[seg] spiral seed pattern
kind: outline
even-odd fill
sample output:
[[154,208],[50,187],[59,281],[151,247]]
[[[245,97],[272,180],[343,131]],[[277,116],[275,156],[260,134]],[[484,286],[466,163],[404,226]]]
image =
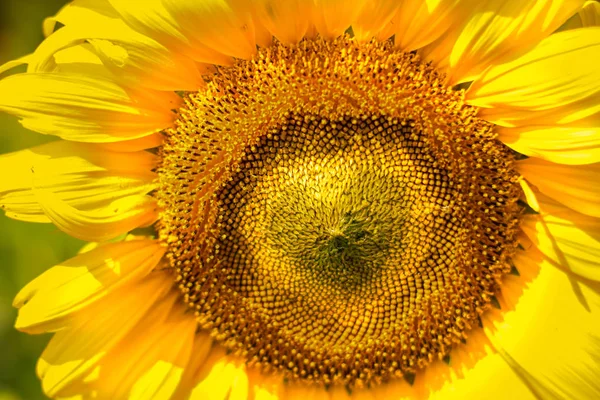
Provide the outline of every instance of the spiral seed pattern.
[[169,131],[162,151],[158,197],[163,213],[159,230],[185,300],[203,329],[211,329],[219,342],[246,358],[247,363],[287,374],[288,378],[355,387],[412,375],[462,342],[491,303],[504,275],[510,271],[510,258],[516,246],[516,228],[520,214],[518,176],[512,166],[513,154],[496,139],[490,125],[476,118],[476,110],[463,104],[463,93],[444,86],[438,73],[414,54],[398,52],[389,42],[357,43],[345,36],[334,41],[308,40],[293,48],[279,45],[260,50],[256,58],[216,72],[200,92],[187,94],[175,128]]

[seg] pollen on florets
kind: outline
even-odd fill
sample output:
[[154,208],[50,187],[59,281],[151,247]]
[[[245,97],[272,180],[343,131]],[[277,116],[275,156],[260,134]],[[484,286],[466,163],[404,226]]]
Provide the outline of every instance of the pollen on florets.
[[204,329],[211,329],[218,341],[246,358],[249,364],[283,372],[290,378],[329,384],[365,385],[411,374],[436,359],[441,359],[476,326],[480,315],[490,306],[502,275],[511,271],[509,260],[516,246],[519,190],[511,152],[497,141],[490,125],[477,118],[475,109],[464,105],[462,92],[449,89],[432,66],[422,63],[416,54],[399,52],[388,42],[358,43],[345,36],[334,41],[306,40],[293,48],[279,44],[260,50],[255,58],[217,71],[200,92],[187,94],[175,128],[169,130],[162,150],[157,197],[163,210],[159,230],[185,300]]

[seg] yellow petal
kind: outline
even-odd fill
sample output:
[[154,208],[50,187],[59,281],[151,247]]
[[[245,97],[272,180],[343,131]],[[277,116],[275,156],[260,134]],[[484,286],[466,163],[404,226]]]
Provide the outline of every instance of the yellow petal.
[[[378,37],[380,33],[388,27],[399,8],[405,9],[408,4],[395,0],[382,0],[380,1],[368,1],[365,3],[356,19],[352,23],[352,29],[354,33],[354,37],[358,40],[363,41],[367,41],[374,37]],[[389,35],[387,32],[382,35]]]
[[592,280],[600,281],[600,219],[580,214],[541,194],[538,194],[541,214],[533,216],[527,216],[521,224],[523,230],[538,249],[556,265],[574,273]]
[[115,238],[136,228],[148,226],[156,220],[158,215],[156,200],[149,196],[129,196],[120,198],[111,202],[107,206],[90,210],[78,210],[62,200],[52,192],[42,189],[33,189],[34,193],[38,202],[48,217],[58,228],[72,236],[87,241],[103,241]]
[[189,400],[224,400],[232,388],[241,378],[246,373],[245,368],[241,360],[235,360],[227,356],[223,347],[219,346],[213,348],[205,362],[198,371],[195,378],[195,384],[192,388],[189,394]]
[[88,43],[84,43],[62,49],[51,55],[51,61],[42,68],[48,68],[39,72],[47,72],[63,74],[72,74],[89,76],[94,77],[101,77],[110,80],[116,80],[116,78],[105,65],[103,65],[101,60],[94,51],[93,47]]
[[182,32],[192,44],[197,43],[230,56],[243,59],[248,59],[256,53],[255,33],[250,11],[247,2],[240,0],[205,0],[200,2],[193,0],[164,0],[165,7],[177,22]]
[[245,366],[241,366],[236,369],[235,374],[233,378],[232,384],[228,400],[247,400],[249,395],[249,381]]
[[600,26],[600,3],[594,0],[591,0],[586,2],[581,10],[575,15],[568,20],[560,29],[561,30],[577,29],[577,28],[593,26]]
[[517,169],[528,181],[536,186],[538,190],[578,212],[600,218],[600,163],[583,166],[575,166],[563,165],[535,158],[529,158],[516,162]]
[[70,387],[79,385],[81,380],[87,376],[103,357],[125,337],[140,321],[148,311],[163,307],[165,293],[172,289],[173,283],[171,275],[161,272],[155,272],[137,284],[125,286],[92,305],[86,311],[73,316],[69,328],[62,330],[54,335],[38,361],[37,372],[42,381],[43,390],[49,397],[74,395],[82,393],[68,393]]
[[175,117],[171,110],[182,101],[176,94],[159,93],[147,90],[136,92],[124,89],[111,80],[84,76],[43,73],[28,73],[10,76],[0,81],[0,110],[19,117],[22,123],[26,128],[45,134],[52,134],[70,140],[88,142],[111,142],[147,136],[172,125]]
[[570,277],[551,265],[533,252],[515,257],[514,262],[519,271],[534,270],[535,274],[530,282],[522,282],[522,293],[512,310],[491,310],[487,317],[495,313],[503,313],[502,317],[491,323],[484,319],[486,331],[492,342],[515,371],[519,372],[520,378],[537,391],[538,398],[558,398],[591,399],[600,397],[600,386],[598,382],[597,369],[600,347],[598,340],[600,333],[600,325],[598,321],[600,309],[600,297],[597,285],[590,286],[581,282],[574,283]]
[[251,392],[250,397],[256,400],[278,400],[284,398],[284,380],[282,375],[273,373],[271,374],[265,374],[261,371],[255,368],[248,368],[248,379]]
[[110,151],[119,152],[137,152],[141,150],[149,149],[159,147],[163,142],[164,137],[161,133],[157,133],[152,135],[146,136],[141,138],[124,141],[109,143],[100,143],[96,145]]
[[175,292],[171,294],[172,299],[164,299],[161,305],[147,314],[119,345],[110,350],[99,366],[99,374],[91,385],[97,390],[98,398],[142,400],[150,399],[170,400],[180,381],[191,354],[196,325],[195,319],[192,313],[187,313],[187,306],[178,302],[180,293]]
[[479,117],[491,121],[495,121],[496,124],[504,127],[519,127],[547,125],[552,125],[561,127],[566,126],[577,128],[583,128],[581,130],[594,129],[600,125],[600,104],[597,99],[598,95],[593,95],[583,99],[573,102],[567,107],[561,107],[542,109],[533,112],[529,109],[522,109],[501,107],[497,107],[481,109],[479,113]]
[[[30,73],[35,68],[42,72],[73,75],[81,75],[89,77],[97,77],[117,83],[129,87],[132,93],[134,92],[130,87],[144,84],[140,80],[141,76],[146,76],[142,73],[140,76],[122,71],[113,71],[104,64],[91,43],[84,43],[75,45],[72,43],[68,44],[69,47],[59,46],[60,50],[53,49],[46,47],[45,43],[36,50],[37,58],[32,54],[28,59],[36,61],[30,63]],[[167,103],[166,106],[172,105],[180,102],[172,94],[154,90],[150,92],[172,103]],[[64,31],[61,28],[61,33],[53,36],[52,40],[60,38]],[[43,51],[47,53],[45,55],[39,54]],[[149,83],[148,88],[154,85]],[[143,137],[138,139],[141,140],[146,139]],[[130,65],[125,65],[125,67],[130,67]],[[162,76],[158,81],[162,81]],[[80,41],[74,41],[75,44]]]
[[[255,7],[253,7],[251,11],[254,24],[255,36],[256,45],[264,48],[272,46],[274,37],[272,33],[268,30],[263,22],[261,22]],[[207,68],[211,68],[211,65],[205,64]],[[206,73],[212,73],[211,71]]]
[[95,52],[100,58],[108,71],[112,72],[114,79],[125,84],[143,86],[159,90],[197,90],[202,84],[202,80],[194,62],[187,57],[174,53],[164,46],[127,26],[119,17],[112,7],[108,6],[113,12],[109,14],[89,8],[89,1],[75,1],[62,9],[52,20],[66,25],[48,37],[38,48],[33,55],[34,61],[29,64],[28,72],[52,71],[55,62],[53,58],[57,51],[86,41],[92,45]]
[[14,299],[13,306],[20,308],[15,328],[30,333],[39,333],[57,330],[66,327],[70,315],[95,302],[124,285],[134,283],[148,274],[157,264],[164,253],[164,249],[158,242],[151,240],[135,240],[102,245],[66,261],[48,270],[25,286]]
[[412,400],[417,399],[440,400],[484,399],[499,400],[509,399],[530,400],[537,399],[534,395],[518,376],[494,350],[482,329],[475,327],[468,333],[466,344],[455,346],[450,353],[449,363],[437,360],[430,364],[424,370],[419,370],[412,385],[401,379],[397,379],[385,384],[367,389],[353,391],[352,396],[371,400],[384,399]]
[[274,36],[280,41],[286,44],[296,44],[304,37],[308,30],[311,20],[311,16],[313,5],[312,0],[292,0],[283,2],[270,0],[258,0],[254,6],[256,18],[259,24],[261,24]]
[[395,379],[381,385],[374,385],[368,388],[354,388],[350,395],[345,388],[341,387],[325,389],[319,386],[290,383],[284,386],[284,392],[281,397],[285,399],[300,400],[306,399],[349,400],[370,400],[383,399],[412,400],[416,399],[443,400],[483,399],[502,400],[510,398],[522,400],[534,400],[536,397],[504,360],[492,347],[483,330],[476,327],[468,335],[467,344],[455,347],[451,352],[449,365],[437,360],[418,372],[412,385],[408,384],[404,379]]
[[192,350],[192,354],[181,379],[177,390],[173,396],[173,400],[181,400],[188,399],[189,394],[195,385],[198,374],[205,364],[208,356],[209,356],[213,347],[213,340],[207,331],[200,331],[195,336]]
[[22,65],[28,65],[31,60],[31,55],[27,55],[17,59],[9,61],[0,66],[0,75],[14,68],[18,67]]
[[345,32],[358,17],[367,0],[314,0],[313,21],[319,34],[327,39],[331,39],[341,35]]
[[452,376],[451,380],[445,384],[437,391],[433,392],[429,399],[434,400],[452,400],[475,399],[503,400],[508,399],[531,400],[538,399],[498,354],[489,354],[474,365],[470,367],[466,367],[456,374]]
[[166,48],[156,42],[147,39],[143,42],[134,42],[113,38],[106,39],[93,39],[89,41],[93,46],[96,52],[110,71],[127,85],[139,85],[158,90],[181,90],[192,91],[197,90],[205,84],[194,61],[186,57],[173,54]]
[[267,390],[259,389],[257,389],[254,394],[254,400],[278,400],[282,397],[280,397],[273,393]]
[[475,79],[487,68],[513,59],[523,54],[553,32],[583,5],[584,0],[540,0],[531,2],[519,0],[489,0],[478,2],[467,2],[472,8],[472,12],[465,25],[460,23],[429,51],[430,57],[435,60],[440,67],[446,69],[449,75],[448,80],[453,84]]
[[485,108],[480,114],[481,117],[499,125],[512,126],[533,125],[536,118],[543,114],[546,124],[565,123],[593,115],[600,110],[600,69],[595,66],[600,60],[600,27],[571,30],[558,33],[549,37],[524,56],[514,61],[491,68],[472,84],[466,95],[468,104]]
[[[137,31],[157,41],[169,49],[173,49],[186,55],[197,61],[221,65],[228,65],[232,63],[232,59],[225,53],[229,50],[241,55],[249,51],[253,53],[256,49],[250,49],[248,43],[242,43],[246,40],[252,41],[254,33],[251,25],[235,24],[238,20],[236,15],[226,12],[232,8],[223,0],[219,4],[214,0],[207,2],[196,2],[186,1],[173,4],[163,0],[146,0],[143,7],[139,7],[138,3],[127,0],[108,0],[121,16],[125,22]],[[211,39],[215,39],[214,45],[226,44],[223,51],[204,45],[203,42]],[[201,10],[209,12],[201,15]],[[236,46],[241,43],[240,48]]]
[[521,177],[519,180],[519,183],[523,192],[526,202],[534,211],[539,212],[539,204],[536,195],[534,191],[527,181]]
[[517,128],[497,127],[499,139],[514,150],[526,155],[540,158],[560,164],[577,165],[591,164],[600,162],[600,127],[593,127],[587,128],[564,126],[526,126]]
[[179,24],[167,10],[164,5],[164,0],[148,0],[144,2],[144,6],[140,7],[138,3],[128,0],[109,0],[109,2],[114,8],[125,22],[137,31],[142,33],[166,45],[173,45],[185,43],[186,39],[181,31]]
[[381,40],[396,35],[394,41],[396,46],[405,51],[410,51],[424,47],[441,37],[452,26],[458,25],[465,17],[466,11],[471,9],[474,2],[459,0],[405,0],[397,3],[401,6],[379,36]]
[[107,0],[73,0],[68,3],[54,16],[46,18],[43,23],[43,31],[45,38],[53,34],[58,23],[65,24],[76,23],[85,24],[85,21],[92,20],[99,15],[105,16],[111,18],[117,18],[119,15]]
[[91,210],[105,207],[115,200],[135,195],[142,196],[152,190],[155,174],[150,170],[156,166],[156,156],[146,152],[118,153],[100,148],[96,145],[61,141],[57,141],[28,149],[0,156],[0,169],[11,172],[0,181],[0,206],[10,217],[31,222],[51,222],[34,194],[33,189],[42,189],[51,191],[62,201],[80,210]]
[[33,54],[29,54],[27,71],[30,73],[45,73],[66,74],[83,75],[88,77],[97,78],[104,80],[117,81],[119,78],[114,75],[102,62],[91,45],[76,38],[74,40],[68,30],[62,31],[54,34],[41,43]]
[[596,1],[587,1],[582,10],[578,14],[581,19],[582,23],[582,27],[596,26],[600,26],[600,4]]
[[331,400],[350,400],[352,395],[353,394],[349,393],[347,388],[339,386],[335,386],[328,388],[327,393],[328,391],[328,398]]

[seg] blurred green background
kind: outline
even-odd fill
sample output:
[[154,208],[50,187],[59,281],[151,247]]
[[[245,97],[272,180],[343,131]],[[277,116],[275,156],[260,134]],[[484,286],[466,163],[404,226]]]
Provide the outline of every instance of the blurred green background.
[[[49,338],[48,335],[32,336],[16,331],[13,327],[17,312],[11,305],[14,297],[21,287],[51,266],[74,255],[82,245],[80,241],[70,238],[50,224],[33,224],[9,219],[0,212],[0,317],[0,400],[32,400],[45,399],[35,372],[35,364]],[[66,2],[65,0],[0,0],[0,64],[32,52],[42,40],[42,22],[45,17],[55,14]],[[56,139],[25,130],[14,117],[0,113],[0,153],[8,153]],[[0,174],[7,174],[11,171],[1,171]]]

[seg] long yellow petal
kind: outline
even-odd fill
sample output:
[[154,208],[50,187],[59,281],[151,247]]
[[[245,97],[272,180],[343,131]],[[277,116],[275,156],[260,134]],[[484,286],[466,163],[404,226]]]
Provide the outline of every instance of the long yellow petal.
[[0,81],[0,110],[19,117],[21,122],[27,128],[45,134],[52,134],[70,140],[86,142],[112,142],[146,136],[152,134],[172,125],[175,115],[170,111],[182,101],[176,94],[158,93],[147,90],[138,92],[127,90],[116,84],[113,80],[76,75],[36,73],[28,73],[10,76]]
[[254,400],[277,400],[284,399],[284,393],[285,387],[283,375],[274,373],[269,374],[265,374],[255,368],[248,368],[248,374],[249,386],[251,391],[250,398],[254,398]]
[[189,400],[202,400],[206,399],[217,400],[221,400],[226,399],[228,394],[239,379],[246,380],[239,377],[246,374],[242,360],[236,360],[235,358],[227,356],[224,348],[220,346],[215,346],[212,350],[205,362],[197,371],[193,385],[189,394]]
[[63,33],[55,35],[52,39],[47,39],[38,47],[34,53],[13,61],[9,61],[0,67],[0,74],[21,65],[27,65],[28,72],[38,72],[83,75],[91,77],[114,80],[118,79],[109,70],[102,62],[100,58],[95,54],[91,45],[77,40],[65,42]]
[[591,116],[600,111],[600,69],[596,67],[600,60],[600,27],[594,27],[561,32],[550,36],[524,56],[511,62],[490,68],[479,79],[475,81],[466,93],[467,103],[484,108],[480,114],[482,118],[502,126],[513,126],[534,125],[537,117],[543,116],[545,125],[565,123]]
[[517,162],[517,169],[527,180],[536,186],[538,190],[578,212],[595,217],[600,217],[600,163],[582,166],[575,166],[563,165],[535,158],[529,158]]
[[448,70],[449,82],[454,84],[475,79],[487,68],[514,59],[523,54],[554,31],[582,7],[584,0],[543,0],[533,1],[511,0],[489,0],[485,1],[461,3],[472,7],[472,13],[465,24],[458,23],[441,41],[428,50],[428,58],[435,60],[439,67]]
[[[215,0],[208,2],[190,2],[170,3],[164,0],[149,0],[144,2],[144,7],[139,7],[138,3],[128,0],[108,0],[121,16],[125,22],[137,31],[155,40],[170,49],[175,49],[197,61],[221,65],[228,65],[232,63],[231,57],[225,53],[230,52],[240,55],[254,54],[255,49],[250,48],[254,33],[252,25],[236,24],[239,20],[237,14],[228,12],[233,10],[224,0],[217,4]],[[226,44],[224,48],[217,49],[203,44],[211,39],[215,39],[213,46]],[[209,12],[205,14],[199,14],[202,9]],[[247,17],[242,16],[242,22]],[[250,42],[244,43],[245,39]]]
[[423,47],[435,41],[447,32],[450,27],[459,25],[466,18],[467,14],[477,2],[473,1],[457,0],[404,0],[396,3],[400,5],[398,11],[379,35],[379,39],[386,39],[391,36],[395,36],[395,45],[405,51],[412,51]]
[[98,367],[100,373],[91,385],[98,392],[98,398],[142,400],[150,399],[170,400],[180,381],[191,354],[196,327],[196,322],[192,313],[187,313],[187,307],[178,301],[179,293],[175,292],[170,295],[176,300],[173,306],[173,299],[166,299],[154,310],[147,314],[120,344],[109,351]]
[[523,230],[537,248],[557,266],[591,280],[600,281],[600,219],[584,215],[574,211],[544,195],[538,193],[538,199],[540,203],[540,214],[526,217],[521,225]]
[[600,4],[596,1],[587,1],[584,6],[582,10],[577,14],[581,19],[582,27],[596,26],[600,26]]
[[594,129],[600,125],[600,104],[595,94],[586,98],[574,102],[568,106],[535,110],[503,107],[496,107],[481,109],[479,113],[480,117],[489,121],[495,121],[496,124],[503,127],[518,127],[550,125],[560,127],[567,127],[580,128],[583,130]]
[[20,58],[13,60],[7,62],[0,66],[0,74],[3,74],[8,71],[14,68],[18,67],[22,65],[28,65],[31,59],[31,55],[27,55]]
[[367,1],[362,8],[356,19],[351,23],[355,39],[362,41],[367,41],[374,37],[378,37],[382,34],[389,37],[392,36],[387,30],[398,10],[406,8],[406,4],[396,0],[383,0],[379,1]]
[[177,390],[173,395],[173,400],[187,400],[191,391],[196,383],[196,380],[200,370],[205,365],[206,361],[212,350],[214,344],[213,340],[208,331],[201,331],[196,333],[191,356],[187,366],[181,379]]
[[539,204],[537,200],[536,192],[534,190],[531,185],[529,185],[528,181],[521,177],[518,182],[522,190],[525,202],[531,207],[534,211],[539,212]]
[[[492,353],[483,358],[475,364],[463,369],[464,372],[460,372],[455,375],[438,391],[432,393],[429,399],[434,400],[452,400],[475,399],[503,400],[508,399],[531,400],[538,399],[499,355]],[[451,357],[450,362],[454,362]]]
[[96,145],[110,151],[119,152],[137,152],[143,150],[159,147],[163,143],[164,137],[161,133],[157,133],[152,135],[146,136],[141,138],[124,141],[109,143],[100,143]]
[[6,154],[0,156],[0,169],[11,172],[0,183],[0,206],[9,217],[32,222],[51,222],[39,202],[33,190],[38,189],[48,190],[55,194],[60,200],[75,208],[82,210],[91,210],[105,207],[115,200],[135,195],[142,196],[152,189],[155,175],[151,170],[156,166],[156,156],[146,152],[133,152],[124,154],[100,148],[96,145],[61,141],[57,141],[29,149]]
[[241,0],[205,0],[200,2],[193,0],[164,0],[165,7],[177,22],[183,33],[192,44],[197,43],[227,55],[243,59],[248,59],[256,53],[256,44],[254,27],[248,2]]
[[[56,28],[59,23],[64,24],[72,22],[76,22],[85,23],[86,20],[93,20],[98,14],[110,18],[117,18],[119,15],[109,2],[105,0],[73,0],[68,3],[54,16],[46,18],[43,23],[43,31],[45,38],[55,32]],[[71,13],[72,9],[77,9],[78,16],[82,19],[80,21],[70,20],[72,21],[59,20],[57,16],[74,15],[69,13]]]
[[322,36],[329,39],[334,38],[343,34],[359,16],[362,9],[368,0],[314,0],[313,19],[317,32]]
[[[155,272],[137,284],[125,286],[94,304],[85,312],[76,314],[72,319],[69,328],[60,331],[54,335],[38,361],[37,372],[42,381],[43,390],[49,397],[74,395],[81,392],[82,380],[89,375],[107,353],[119,343],[142,320],[149,310],[164,309],[168,311],[172,305],[164,301],[165,294],[173,288],[172,277],[162,272]],[[73,393],[74,385],[78,390]]]
[[[113,80],[117,79],[103,63],[95,52],[91,44],[87,43],[83,43],[73,46],[64,48],[48,55],[50,62],[41,67],[39,72],[84,75],[94,77],[101,77]],[[30,63],[31,68],[38,68],[41,58],[38,56],[36,65]],[[35,58],[32,54],[30,58]]]
[[528,156],[537,157],[560,164],[577,165],[591,164],[600,162],[600,127],[593,127],[587,128],[564,126],[525,126],[517,128],[498,127],[497,130],[500,140],[512,149]]
[[282,398],[278,396],[278,395],[270,391],[260,388],[254,392],[254,400],[278,400]]
[[280,41],[287,44],[294,44],[299,42],[306,34],[311,23],[311,17],[314,4],[312,0],[290,0],[285,2],[269,0],[260,0],[255,2],[254,7],[255,17],[258,23],[266,27],[267,30]]
[[420,399],[441,400],[483,399],[500,400],[511,398],[522,400],[536,400],[535,395],[505,361],[500,355],[495,352],[485,334],[478,326],[468,333],[467,344],[456,346],[450,353],[449,363],[437,360],[418,372],[412,385],[407,383],[404,379],[395,379],[381,385],[377,385],[367,388],[354,388],[350,395],[345,388],[330,388],[326,390],[319,386],[290,383],[284,386],[281,398],[288,400],[319,399],[334,400],[370,400],[385,399],[408,400]]
[[148,36],[167,46],[178,45],[187,42],[178,23],[166,9],[163,0],[150,0],[144,1],[144,7],[140,7],[135,1],[125,0],[108,0],[112,7],[116,10],[123,20],[135,30]]
[[42,189],[33,189],[34,193],[38,202],[48,217],[58,228],[72,236],[87,241],[103,241],[115,238],[136,228],[148,226],[158,218],[158,214],[156,200],[149,196],[142,196],[138,195],[123,197],[113,201],[103,207],[99,207],[92,210],[78,210],[62,200],[52,192]]
[[[533,275],[531,280],[519,282],[521,293],[511,309],[504,309],[505,304],[501,302],[502,310],[491,309],[484,317],[484,325],[491,341],[506,361],[520,376],[522,380],[535,390],[538,398],[577,399],[591,399],[600,397],[600,388],[597,365],[600,354],[600,325],[598,321],[600,310],[599,286],[595,283],[585,283],[581,281],[574,281],[566,274],[551,265],[535,252],[529,252],[516,256],[514,260],[517,269]],[[504,282],[502,288],[503,292],[510,283]],[[498,318],[492,318],[496,314]]]
[[140,239],[102,245],[66,261],[48,270],[25,286],[16,296],[13,305],[19,309],[16,325],[17,329],[30,333],[39,333],[61,329],[69,325],[69,317],[124,285],[134,283],[148,274],[157,264],[164,253],[164,249],[157,241]]
[[[76,1],[66,5],[52,20],[65,26],[51,35],[35,50],[32,61],[29,65],[28,72],[52,71],[53,59],[57,51],[86,41],[92,45],[93,49],[116,80],[127,84],[147,87],[159,90],[196,90],[203,84],[198,69],[192,60],[184,56],[176,54],[157,42],[137,32],[125,24],[112,7],[104,5],[100,10],[90,9],[89,1]],[[113,13],[107,13],[105,9],[109,7]]]
[[591,0],[586,2],[581,10],[575,15],[568,20],[560,29],[561,30],[577,29],[577,28],[593,26],[600,26],[600,3],[594,0]]
[[250,391],[248,375],[244,366],[241,366],[236,369],[233,379],[232,385],[229,394],[228,400],[247,400],[249,396]]

